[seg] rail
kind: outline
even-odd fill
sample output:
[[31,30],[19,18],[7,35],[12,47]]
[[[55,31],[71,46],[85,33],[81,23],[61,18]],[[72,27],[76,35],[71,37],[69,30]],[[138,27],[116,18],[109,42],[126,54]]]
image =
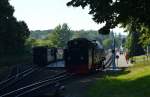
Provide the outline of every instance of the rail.
[[5,80],[0,82],[0,91],[1,91],[6,88],[7,88],[16,82],[31,74],[33,72],[34,72],[35,69],[31,67],[31,68],[28,69],[23,71],[24,72],[21,72]]
[[26,86],[18,89],[2,95],[0,97],[5,97],[12,96],[19,97],[26,94],[36,90],[40,88],[48,85],[53,84],[57,81],[63,80],[69,77],[70,76],[72,75],[69,75],[65,72],[61,72],[63,73],[60,73],[49,78],[45,80],[40,81]]

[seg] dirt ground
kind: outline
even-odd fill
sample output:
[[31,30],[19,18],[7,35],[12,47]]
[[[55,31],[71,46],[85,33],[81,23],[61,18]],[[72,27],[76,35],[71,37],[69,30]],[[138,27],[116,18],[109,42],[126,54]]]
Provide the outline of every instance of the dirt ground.
[[89,75],[81,76],[76,76],[71,80],[73,81],[69,81],[65,86],[65,97],[87,97],[86,94],[87,91],[89,86],[93,84],[94,84],[95,81],[101,78],[102,78],[103,73],[101,72],[93,74]]

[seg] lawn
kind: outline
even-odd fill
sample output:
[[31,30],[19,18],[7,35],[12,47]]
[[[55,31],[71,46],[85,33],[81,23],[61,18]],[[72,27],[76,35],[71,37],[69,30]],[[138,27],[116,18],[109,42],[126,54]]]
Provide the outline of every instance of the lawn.
[[131,67],[119,73],[106,73],[103,78],[101,78],[95,82],[95,84],[90,86],[87,93],[87,97],[150,97],[150,60],[145,61],[141,61],[137,63],[134,64],[133,67]]
[[150,60],[150,56],[147,56],[143,55],[141,56],[137,56],[132,58],[136,63],[137,61],[137,63],[141,61],[145,62],[149,60]]

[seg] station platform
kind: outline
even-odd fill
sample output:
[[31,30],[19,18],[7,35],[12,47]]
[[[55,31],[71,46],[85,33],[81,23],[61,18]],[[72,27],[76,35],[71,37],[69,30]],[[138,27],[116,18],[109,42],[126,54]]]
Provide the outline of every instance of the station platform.
[[52,63],[48,65],[47,66],[47,67],[52,68],[64,68],[65,66],[64,65],[64,61],[59,61]]

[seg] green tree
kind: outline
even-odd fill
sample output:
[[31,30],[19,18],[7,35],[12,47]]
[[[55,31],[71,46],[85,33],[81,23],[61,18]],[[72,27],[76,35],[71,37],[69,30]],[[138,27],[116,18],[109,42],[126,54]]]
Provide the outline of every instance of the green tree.
[[112,40],[109,38],[107,38],[103,40],[103,45],[105,49],[107,49],[111,48],[112,44]]
[[142,36],[140,38],[140,42],[143,46],[143,48],[145,48],[150,45],[150,29],[146,27],[143,27],[141,33],[142,31]]
[[144,53],[144,49],[143,49],[141,44],[140,41],[139,36],[140,36],[138,32],[133,32],[130,34],[129,35],[126,41],[126,48],[128,48],[128,52],[130,56],[131,57],[141,55],[145,54]]
[[29,37],[26,41],[26,45],[30,47],[35,46],[36,46],[36,39],[30,37],[30,39]]
[[150,30],[149,31],[146,29],[150,29],[150,22],[149,24],[150,19],[150,15],[149,17],[150,11],[150,1],[148,0],[72,0],[66,4],[69,6],[72,6],[77,7],[82,6],[80,7],[84,8],[87,6],[91,7],[90,8],[89,14],[92,14],[93,16],[93,20],[98,23],[105,23],[105,26],[100,29],[99,32],[100,33],[104,34],[108,34],[112,28],[116,27],[119,24],[121,24],[125,29],[131,33],[133,32],[137,32],[140,33],[141,41],[141,42],[145,48],[148,44],[149,46],[150,38]]
[[0,48],[0,53],[1,55],[8,54],[17,54],[14,52],[17,52],[24,49],[25,47],[25,41],[26,39],[29,35],[29,30],[25,22],[21,21],[19,23],[13,15],[14,11],[14,8],[9,4],[9,0],[0,0],[0,41],[1,39],[0,43],[1,47]]
[[72,35],[71,36],[71,31],[67,24],[65,23],[64,23],[61,28],[61,31],[59,36],[60,42],[59,46],[62,47],[66,46],[68,41],[70,40]]
[[57,47],[58,47],[60,43],[59,39],[60,40],[59,36],[61,31],[61,25],[58,25],[54,30],[52,33],[52,34],[49,35],[47,39],[51,41],[52,42],[52,46]]
[[129,51],[127,52],[132,52],[130,51],[131,45],[131,43],[132,39],[131,34],[129,34],[126,39],[125,44],[125,48]]
[[84,30],[80,30],[78,31],[74,31],[73,34],[73,38],[86,38],[90,40],[95,40],[98,36],[98,32],[96,31],[90,30],[86,31]]
[[71,34],[72,36],[71,31],[70,29],[66,23],[65,22],[62,26],[60,25],[57,26],[52,33],[48,36],[47,40],[50,40],[51,42],[51,46],[58,47],[65,47],[67,43],[71,38]]
[[104,27],[99,30],[100,33],[104,33],[105,34],[110,32],[109,28],[110,29],[116,27],[118,24],[123,23],[124,26],[128,25],[131,22],[136,22],[135,25],[137,27],[138,27],[142,28],[138,25],[142,25],[150,27],[150,22],[149,24],[150,18],[149,16],[150,12],[150,1],[148,0],[72,0],[66,4],[69,6],[72,6],[77,7],[81,6],[82,8],[86,8],[84,7],[89,6],[90,8],[89,14],[92,14],[93,16],[93,20],[98,23],[106,23]]

